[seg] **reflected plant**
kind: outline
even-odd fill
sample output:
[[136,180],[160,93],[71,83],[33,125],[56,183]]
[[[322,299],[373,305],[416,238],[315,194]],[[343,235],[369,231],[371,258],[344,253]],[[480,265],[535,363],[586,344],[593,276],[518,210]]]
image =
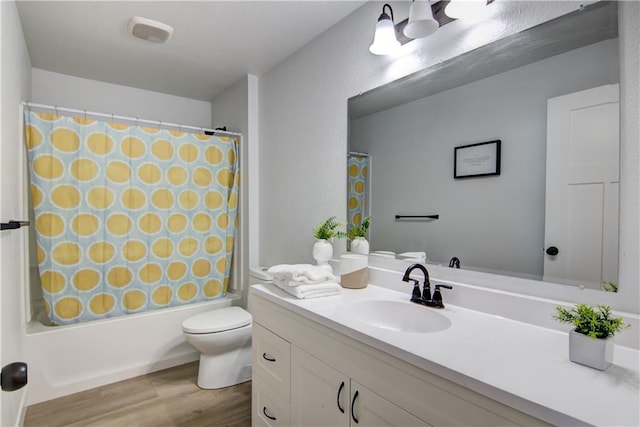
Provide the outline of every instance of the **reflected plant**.
[[369,217],[365,217],[361,223],[353,226],[352,227],[349,231],[349,236],[352,240],[356,237],[365,237],[368,229],[370,227],[371,223],[371,218]]
[[618,292],[618,285],[616,282],[610,281],[603,281],[601,285],[601,289],[608,292]]

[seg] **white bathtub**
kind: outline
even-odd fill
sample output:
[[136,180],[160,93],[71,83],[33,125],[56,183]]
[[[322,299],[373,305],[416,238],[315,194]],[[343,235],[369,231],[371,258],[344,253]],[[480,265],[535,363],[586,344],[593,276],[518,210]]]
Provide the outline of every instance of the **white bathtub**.
[[225,298],[195,304],[61,327],[49,327],[38,321],[29,322],[26,326],[24,340],[26,360],[28,366],[27,405],[33,404],[140,375],[197,360],[200,354],[184,340],[181,325],[184,319],[198,313],[239,303],[241,298],[239,293],[228,293]]

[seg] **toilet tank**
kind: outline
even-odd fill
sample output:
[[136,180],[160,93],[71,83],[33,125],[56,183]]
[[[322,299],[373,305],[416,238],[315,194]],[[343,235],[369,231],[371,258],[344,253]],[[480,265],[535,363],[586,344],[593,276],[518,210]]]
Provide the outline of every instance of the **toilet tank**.
[[261,266],[259,267],[253,267],[249,269],[249,286],[247,298],[247,309],[250,313],[252,312],[251,301],[252,295],[251,297],[250,287],[254,285],[269,282],[270,282],[274,279],[266,272],[270,268],[265,266]]

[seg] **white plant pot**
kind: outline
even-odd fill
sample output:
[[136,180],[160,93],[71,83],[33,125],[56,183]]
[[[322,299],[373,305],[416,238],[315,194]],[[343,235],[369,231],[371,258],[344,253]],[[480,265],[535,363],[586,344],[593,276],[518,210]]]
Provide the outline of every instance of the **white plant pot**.
[[368,255],[369,253],[370,245],[369,247],[369,242],[363,237],[355,237],[353,241],[351,241],[351,252],[359,254],[363,254]]
[[333,255],[333,248],[332,244],[328,241],[324,239],[318,239],[314,244],[312,253],[313,257],[316,261],[317,265],[321,266],[324,265],[328,265],[328,261]]
[[573,329],[569,334],[569,345],[570,361],[588,366],[603,371],[612,365],[614,345],[614,339],[611,337],[604,339],[593,339],[583,334],[578,333]]

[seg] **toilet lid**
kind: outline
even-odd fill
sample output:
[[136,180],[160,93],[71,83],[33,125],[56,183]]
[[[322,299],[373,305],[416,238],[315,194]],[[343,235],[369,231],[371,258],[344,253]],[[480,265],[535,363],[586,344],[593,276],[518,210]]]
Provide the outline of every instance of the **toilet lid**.
[[187,333],[212,333],[225,331],[239,328],[250,324],[252,319],[251,314],[239,307],[227,307],[206,312],[193,316],[185,320],[182,325],[183,331]]

